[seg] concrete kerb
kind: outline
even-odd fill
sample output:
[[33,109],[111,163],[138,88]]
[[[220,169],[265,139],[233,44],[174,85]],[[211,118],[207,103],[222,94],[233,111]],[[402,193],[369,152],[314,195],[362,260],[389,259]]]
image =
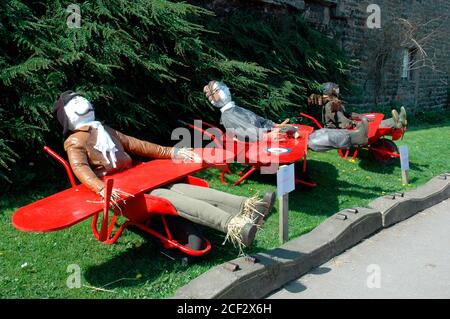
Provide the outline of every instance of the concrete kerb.
[[369,204],[369,208],[358,208],[344,210],[330,217],[312,231],[289,242],[273,250],[248,257],[241,257],[215,267],[192,281],[177,291],[173,298],[180,299],[236,299],[243,298],[257,299],[262,298],[291,281],[307,273],[357,244],[374,233],[412,216],[450,197],[450,174],[443,174],[431,180],[425,185],[404,194],[399,193],[381,197]]
[[380,211],[383,217],[383,227],[389,227],[397,223],[413,216],[420,212],[433,206],[449,198],[450,198],[450,174],[443,174],[432,179],[424,185],[414,190],[409,191],[405,193],[398,193],[381,197],[370,203],[368,206],[373,209]]
[[371,209],[363,208],[357,208],[343,211],[332,216],[312,231],[281,246],[271,251],[254,255],[250,257],[240,257],[210,270],[177,291],[174,297],[179,298],[210,299],[208,298],[229,299],[249,298],[254,299],[262,298],[286,283],[306,273],[312,269],[319,266],[382,228],[382,219],[380,213]]

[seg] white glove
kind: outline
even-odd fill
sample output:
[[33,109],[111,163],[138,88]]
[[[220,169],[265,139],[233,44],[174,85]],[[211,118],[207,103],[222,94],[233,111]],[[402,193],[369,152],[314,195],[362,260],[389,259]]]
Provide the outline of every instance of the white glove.
[[201,163],[202,161],[201,157],[196,153],[194,152],[192,148],[175,148],[174,153],[174,159],[177,160],[181,160],[184,162],[190,162]]

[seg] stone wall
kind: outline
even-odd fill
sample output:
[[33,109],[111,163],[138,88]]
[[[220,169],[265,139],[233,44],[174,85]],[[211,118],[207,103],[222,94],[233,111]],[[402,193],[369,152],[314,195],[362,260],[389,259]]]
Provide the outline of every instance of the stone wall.
[[[335,39],[344,49],[352,60],[351,73],[353,95],[344,97],[349,104],[361,111],[373,109],[374,105],[384,106],[400,104],[417,111],[435,108],[450,108],[450,0],[245,0],[215,0],[210,2],[210,9],[220,6],[237,9],[241,5],[249,6],[258,3],[267,7],[263,10],[277,14],[288,14],[294,11],[301,12],[309,23],[323,33]],[[381,10],[381,28],[371,29],[367,27],[367,20],[371,13],[366,11],[370,4],[378,4]],[[408,79],[402,79],[402,61],[405,48],[414,53],[416,63]],[[419,40],[428,55],[427,64],[433,63],[434,67],[424,67],[419,63],[420,51],[413,52],[418,47],[412,39]],[[414,26],[418,26],[417,31],[412,34],[411,41],[399,36],[408,29],[399,24],[400,19],[404,19]]]
[[[450,1],[446,0],[328,0],[261,0],[261,1],[295,8],[303,12],[305,19],[318,30],[336,39],[352,59],[351,77],[355,87],[354,96],[346,98],[350,104],[361,110],[369,110],[375,105],[388,105],[403,104],[411,110],[418,110],[449,107],[450,83]],[[366,22],[371,13],[366,10],[370,4],[377,4],[381,10],[381,28],[369,29]],[[402,70],[403,52],[406,48],[412,51],[413,66],[408,79],[402,79]],[[403,18],[417,28],[415,32],[411,33],[410,42],[404,36],[407,30],[413,30],[398,22]],[[414,40],[419,40],[428,57],[423,60]],[[429,66],[424,66],[423,61]]]

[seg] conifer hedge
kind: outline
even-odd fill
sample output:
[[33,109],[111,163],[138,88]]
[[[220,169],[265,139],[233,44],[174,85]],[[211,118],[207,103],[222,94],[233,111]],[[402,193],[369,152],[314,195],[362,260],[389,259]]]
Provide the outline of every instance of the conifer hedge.
[[237,103],[275,119],[286,117],[298,112],[298,105],[304,105],[306,91],[324,80],[345,80],[346,59],[333,41],[313,30],[296,14],[280,17],[259,16],[245,9],[225,17],[218,17],[199,5],[179,1],[157,0],[106,0],[80,1],[81,21],[80,28],[68,28],[67,21],[71,13],[66,8],[77,1],[49,0],[45,1],[7,0],[0,3],[0,180],[19,178],[18,168],[20,163],[36,157],[44,144],[62,145],[61,131],[51,111],[54,102],[61,92],[70,89],[84,93],[95,105],[97,117],[110,125],[127,133],[160,142],[168,140],[172,128],[178,125],[177,120],[184,117],[195,117],[217,121],[219,114],[205,100],[201,89],[211,79],[223,80],[230,86]]

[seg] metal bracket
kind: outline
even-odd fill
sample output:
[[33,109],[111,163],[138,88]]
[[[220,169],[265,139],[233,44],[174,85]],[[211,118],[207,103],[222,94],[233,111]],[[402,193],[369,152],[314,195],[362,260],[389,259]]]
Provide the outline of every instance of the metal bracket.
[[254,264],[258,263],[259,261],[256,257],[250,256],[246,256],[244,259],[245,261],[249,263]]
[[339,213],[337,214],[336,215],[336,219],[343,220],[343,221],[348,219],[348,216],[344,214],[340,213]]
[[231,262],[226,262],[228,263],[225,263],[223,267],[227,270],[231,272],[235,272],[239,270],[240,270],[240,269],[239,265]]
[[395,192],[395,193],[384,196],[390,199],[394,200],[398,197],[403,198],[405,197],[405,193],[399,192]]

